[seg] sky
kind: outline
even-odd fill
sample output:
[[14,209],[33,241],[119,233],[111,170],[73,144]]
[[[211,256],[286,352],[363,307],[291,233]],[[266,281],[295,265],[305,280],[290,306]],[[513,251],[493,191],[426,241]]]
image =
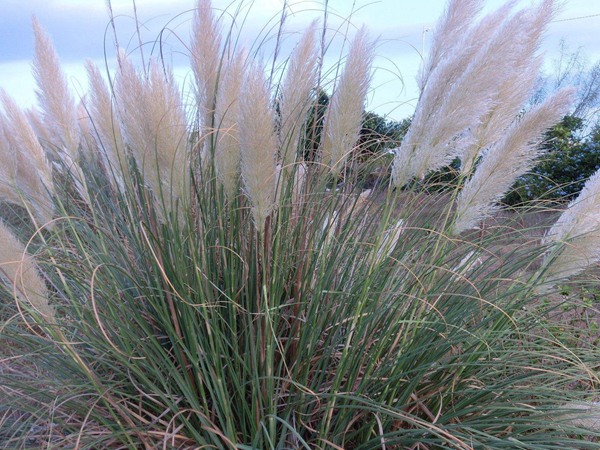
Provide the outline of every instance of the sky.
[[[31,71],[33,40],[31,20],[34,15],[51,36],[76,97],[83,95],[87,84],[83,63],[88,58],[102,67],[114,68],[114,39],[105,0],[3,0],[0,18],[0,85],[24,107],[35,105],[35,84]],[[432,29],[445,8],[446,0],[329,0],[328,30],[327,39],[334,38],[325,66],[331,66],[343,56],[345,47],[341,36],[351,36],[358,27],[365,25],[370,31],[370,36],[377,39],[375,70],[371,91],[366,108],[396,120],[409,116],[414,107],[417,95],[415,79],[423,52],[427,51]],[[162,38],[162,52],[173,66],[182,90],[189,86],[190,72],[185,55],[195,0],[136,0],[145,57],[158,51],[157,42]],[[562,0],[564,6],[549,27],[543,47],[547,71],[551,72],[560,54],[560,44],[563,39],[571,53],[580,48],[591,64],[600,59],[600,0]],[[241,41],[249,47],[258,42],[256,36],[264,36],[266,30],[276,31],[284,0],[213,0],[214,9],[231,11],[240,6],[249,13],[241,34]],[[288,0],[289,9],[285,22],[281,55],[285,56],[293,46],[302,30],[316,17],[322,18],[324,0]],[[132,4],[131,0],[111,0],[119,44],[133,54],[139,55]],[[262,45],[261,57],[267,62],[272,55],[274,37]],[[504,4],[507,0],[484,0],[486,12]],[[531,4],[531,0],[517,0],[517,8]]]

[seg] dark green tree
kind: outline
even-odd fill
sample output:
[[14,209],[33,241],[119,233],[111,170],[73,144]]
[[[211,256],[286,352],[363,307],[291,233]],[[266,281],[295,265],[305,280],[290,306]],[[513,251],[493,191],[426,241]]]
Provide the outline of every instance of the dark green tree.
[[557,201],[570,200],[579,192],[588,178],[600,168],[600,129],[597,125],[588,136],[583,136],[584,122],[582,118],[569,115],[546,133],[543,147],[546,153],[538,165],[527,175],[520,178],[511,192],[506,198],[505,202],[512,205],[534,200]]
[[305,128],[304,151],[304,159],[308,161],[315,161],[320,144],[323,128],[325,114],[329,103],[329,95],[322,89],[318,91],[318,95],[314,104],[309,110]]
[[361,158],[366,158],[380,154],[386,150],[399,146],[401,140],[406,133],[410,124],[410,119],[405,119],[399,122],[387,119],[373,112],[366,112],[363,119],[363,123],[358,144],[358,148],[360,153]]
[[[373,112],[364,112],[362,128],[357,146],[357,155],[361,161],[380,154],[384,151],[398,146],[410,124],[410,118],[399,121],[387,119]],[[329,102],[329,96],[324,90],[320,90],[314,106],[309,111],[306,126],[304,145],[304,158],[310,161],[314,160],[321,142],[324,120]]]

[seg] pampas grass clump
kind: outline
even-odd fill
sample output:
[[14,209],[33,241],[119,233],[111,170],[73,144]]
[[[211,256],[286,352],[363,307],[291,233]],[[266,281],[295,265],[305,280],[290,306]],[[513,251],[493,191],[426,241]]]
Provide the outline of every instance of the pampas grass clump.
[[[98,68],[88,62],[89,93],[76,104],[47,35],[34,22],[39,108],[23,113],[7,94],[1,95],[0,136],[0,200],[19,211],[20,228],[7,215],[0,226],[0,267],[5,305],[0,326],[0,438],[3,448],[172,449],[272,449],[597,448],[600,431],[583,418],[586,409],[568,406],[592,404],[599,384],[597,351],[586,345],[585,335],[561,325],[559,334],[550,314],[556,288],[599,258],[598,174],[549,231],[518,227],[528,210],[516,210],[501,223],[496,202],[519,176],[536,162],[541,134],[568,111],[572,91],[562,91],[534,110],[525,107],[540,60],[536,49],[556,6],[552,0],[516,12],[509,4],[480,19],[481,0],[450,0],[419,76],[421,93],[411,128],[394,155],[390,186],[382,182],[365,192],[361,177],[375,162],[360,157],[359,135],[373,69],[375,42],[364,29],[349,32],[350,47],[337,72],[321,68],[327,33],[318,44],[319,23],[312,23],[297,44],[281,72],[268,73],[239,43],[227,14],[217,15],[208,0],[197,0],[189,50],[194,85],[185,96],[167,64],[155,55],[141,69],[123,49],[117,49],[118,66],[107,82]],[[318,153],[305,158],[306,142],[318,133],[307,128],[320,90],[332,90]],[[430,189],[428,175],[456,157],[463,163],[456,183],[441,191]]]

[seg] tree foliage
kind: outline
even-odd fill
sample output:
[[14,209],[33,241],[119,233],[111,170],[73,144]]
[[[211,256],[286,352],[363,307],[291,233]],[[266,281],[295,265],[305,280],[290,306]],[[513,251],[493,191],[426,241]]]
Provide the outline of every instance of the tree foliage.
[[[398,146],[402,138],[410,125],[410,119],[406,118],[400,121],[395,121],[381,116],[374,112],[364,112],[362,127],[359,140],[355,147],[357,152],[356,156],[363,160],[369,157],[379,155],[386,150]],[[306,160],[314,161],[320,145],[325,115],[330,98],[326,91],[320,90],[307,119],[304,143],[304,156]]]
[[586,180],[596,171],[600,168],[600,127],[596,126],[589,135],[583,137],[584,119],[572,115],[566,115],[559,124],[547,131],[545,141],[542,145],[546,153],[545,158],[528,174],[520,178],[514,188],[505,200],[509,205],[534,200],[548,200],[555,201],[570,200],[581,190]]

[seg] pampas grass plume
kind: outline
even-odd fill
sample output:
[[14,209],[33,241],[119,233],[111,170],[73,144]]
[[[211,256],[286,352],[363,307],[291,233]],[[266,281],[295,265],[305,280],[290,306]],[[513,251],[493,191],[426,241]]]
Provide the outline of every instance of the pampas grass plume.
[[187,156],[187,125],[180,93],[171,68],[162,66],[158,61],[151,61],[149,83],[149,106],[157,105],[148,112],[154,123],[155,138],[153,151],[156,155],[160,179],[163,189],[171,195],[171,199],[184,197],[188,191],[189,187]]
[[554,16],[555,9],[553,0],[546,0],[537,7],[515,14],[499,32],[510,37],[506,42],[508,49],[503,54],[502,61],[495,60],[495,64],[503,64],[508,67],[512,67],[503,81],[498,85],[497,92],[493,100],[493,107],[482,119],[481,123],[472,130],[473,137],[471,145],[464,149],[461,157],[462,163],[461,171],[466,175],[471,172],[481,151],[500,139],[532,94],[543,60],[542,56],[536,56],[544,30]]
[[366,28],[362,27],[357,33],[352,41],[345,65],[337,86],[331,97],[325,117],[322,148],[322,163],[328,166],[334,174],[338,174],[341,170],[346,159],[358,140],[362,124],[365,100],[371,79],[371,67],[373,60],[373,44],[368,38]]
[[6,201],[17,204],[21,204],[22,198],[15,187],[17,179],[17,161],[14,157],[14,150],[9,141],[11,134],[10,130],[7,127],[5,117],[0,117],[3,119],[0,123],[0,159],[4,162],[0,166],[0,198],[2,201]]
[[167,210],[171,210],[173,201],[187,192],[186,135],[186,122],[180,95],[171,70],[162,66],[155,60],[150,61],[149,75],[138,74],[132,62],[121,53],[120,58],[119,71],[115,84],[115,91],[119,101],[117,105],[124,141],[132,153],[145,179],[157,198],[163,198]]
[[490,214],[495,209],[495,202],[502,198],[517,179],[533,166],[536,159],[541,153],[539,145],[543,132],[556,123],[567,113],[574,97],[574,89],[568,88],[560,91],[555,94],[545,102],[531,110],[519,120],[515,121],[507,131],[505,137],[485,153],[472,178],[468,180],[457,199],[456,218],[452,230],[454,234],[459,234],[463,231],[472,228],[481,220]]
[[0,118],[3,130],[0,147],[0,156],[3,161],[2,189],[10,201],[20,204],[24,201],[27,202],[24,206],[33,208],[34,217],[42,223],[48,223],[52,218],[52,195],[54,187],[52,176],[52,169],[41,145],[25,114],[5,91],[0,90],[0,100],[5,114]]
[[273,128],[274,120],[274,112],[270,105],[270,95],[263,69],[255,63],[250,69],[245,79],[239,102],[239,120],[241,151],[241,172],[244,184],[245,192],[251,202],[254,221],[258,230],[262,233],[266,220],[273,208],[275,192],[275,187],[277,139]]
[[400,187],[408,183],[412,177],[423,178],[428,171],[436,170],[451,163],[454,158],[460,155],[462,148],[468,144],[470,135],[468,130],[479,123],[481,118],[491,109],[491,99],[502,72],[495,64],[492,72],[489,59],[492,52],[496,55],[492,45],[485,46],[497,32],[504,19],[503,8],[467,31],[454,50],[433,67],[420,97],[409,129],[396,153],[392,169],[392,179],[395,186]]
[[431,51],[421,67],[418,79],[418,86],[421,91],[424,90],[431,73],[450,53],[454,51],[453,49],[463,38],[468,28],[482,8],[483,4],[482,0],[456,0],[448,3],[446,10],[432,34]]
[[281,116],[280,139],[280,152],[284,170],[290,168],[294,164],[303,124],[311,105],[310,96],[317,83],[319,65],[319,61],[316,44],[316,32],[317,22],[313,21],[304,34],[301,40],[290,57],[286,75],[281,86],[280,109]]
[[376,258],[377,262],[382,262],[389,257],[396,246],[401,236],[405,230],[405,219],[399,219],[394,226],[384,231],[383,235],[376,254]]
[[214,154],[214,162],[217,176],[224,188],[226,195],[230,198],[235,197],[239,185],[240,173],[240,147],[238,123],[239,113],[239,106],[238,101],[244,76],[244,62],[246,58],[245,52],[235,54],[225,65],[219,84],[219,88],[217,96],[215,115],[215,125],[217,129],[216,138],[216,148]]
[[542,243],[551,247],[545,256],[543,265],[546,269],[543,273],[543,278],[551,283],[545,287],[550,288],[557,281],[577,274],[594,263],[600,261],[600,171],[590,177],[579,194],[568,206],[548,232]]
[[89,83],[90,87],[88,105],[89,111],[93,124],[94,131],[97,136],[99,146],[104,150],[101,154],[106,166],[115,169],[119,168],[121,170],[113,172],[119,182],[122,182],[122,176],[126,171],[126,159],[125,148],[120,128],[112,102],[111,95],[98,67],[94,65],[91,61],[86,61],[86,69],[88,73]]
[[32,256],[28,255],[23,246],[6,226],[0,220],[0,274],[9,281],[12,285],[19,301],[30,306],[48,322],[52,322],[54,318],[54,309],[49,303],[48,291],[44,282],[38,272],[37,267]]
[[41,27],[34,16],[33,26],[35,41],[35,48],[33,64],[33,73],[38,87],[36,92],[41,112],[41,119],[40,123],[45,130],[42,134],[48,136],[46,151],[56,154],[63,162],[65,170],[71,174],[75,188],[81,198],[88,200],[88,192],[84,185],[85,177],[79,164],[80,129],[77,117],[77,107],[75,101],[70,93],[66,77],[61,69],[59,59],[48,35]]
[[49,129],[53,145],[61,144],[59,151],[66,151],[72,162],[78,161],[77,154],[79,141],[75,101],[70,94],[66,78],[60,67],[60,61],[48,35],[39,24],[36,18],[33,18],[33,26],[35,41],[35,50],[33,68],[34,76],[38,86],[37,93],[38,102],[43,113],[43,122]]
[[210,0],[198,0],[194,14],[191,41],[191,64],[196,83],[198,106],[202,129],[207,133],[213,125],[213,116],[215,109],[220,63],[221,34]]
[[[464,36],[453,49],[431,49],[434,55],[441,54],[445,57],[431,66],[423,85],[423,89],[409,130],[396,154],[392,171],[393,185],[400,187],[408,183],[413,177],[422,178],[430,171],[437,170],[451,163],[454,158],[459,157],[470,165],[479,151],[476,130],[489,119],[494,109],[505,102],[504,96],[516,84],[523,82],[527,92],[531,86],[530,71],[537,71],[538,61],[532,57],[540,40],[541,32],[554,8],[554,0],[548,0],[541,9],[532,8],[510,17],[511,1],[486,17],[476,25],[463,31]],[[459,14],[454,9],[470,3],[466,1],[452,2],[447,14]],[[535,32],[521,40],[514,40],[513,36],[527,34],[530,24]],[[525,22],[521,19],[530,13],[534,19]],[[508,113],[515,112],[512,106]],[[436,41],[436,45],[447,45]],[[468,153],[464,156],[465,148]]]

